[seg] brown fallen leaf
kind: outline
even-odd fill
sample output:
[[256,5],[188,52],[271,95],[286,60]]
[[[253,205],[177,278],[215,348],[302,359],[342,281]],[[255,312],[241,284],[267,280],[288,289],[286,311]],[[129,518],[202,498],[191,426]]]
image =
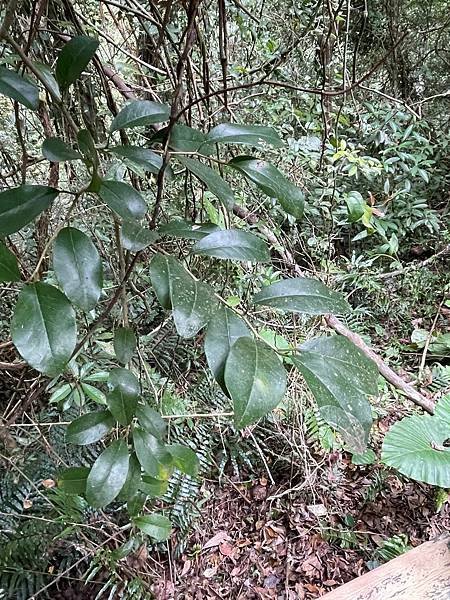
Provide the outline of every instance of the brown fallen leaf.
[[219,531],[203,545],[202,550],[204,550],[218,546],[223,542],[230,539],[226,531]]
[[219,550],[222,555],[226,556],[230,556],[234,553],[234,548],[229,542],[225,541],[226,542],[222,542],[219,546]]

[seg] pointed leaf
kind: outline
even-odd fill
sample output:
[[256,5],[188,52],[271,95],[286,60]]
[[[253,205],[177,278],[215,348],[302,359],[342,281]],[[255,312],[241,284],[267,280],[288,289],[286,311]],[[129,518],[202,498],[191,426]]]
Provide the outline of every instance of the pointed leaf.
[[81,35],[74,37],[64,45],[59,54],[56,65],[55,73],[57,82],[62,89],[67,87],[78,79],[94,55],[99,45],[98,41],[90,37]]
[[197,454],[189,447],[178,444],[167,445],[166,448],[171,455],[176,468],[182,472],[193,477],[197,476],[199,468],[199,460]]
[[128,327],[118,327],[114,333],[114,349],[117,359],[123,364],[127,364],[130,360],[136,348],[137,341],[133,330]]
[[42,155],[48,160],[52,162],[57,162],[77,160],[82,158],[82,156],[65,142],[59,138],[54,137],[50,138],[46,138],[42,145]]
[[32,110],[37,110],[39,107],[39,90],[36,85],[31,83],[23,77],[19,75],[14,71],[0,66],[0,93],[18,102]]
[[278,405],[284,394],[286,386],[286,372],[276,353],[263,343],[248,337],[242,337],[236,341],[230,350],[225,367],[225,384],[233,401],[234,407],[234,421],[237,429],[241,429],[255,422]]
[[245,231],[228,229],[214,232],[198,241],[193,248],[193,253],[200,255],[226,259],[256,262],[264,262],[269,260],[270,256],[266,245],[262,239]]
[[6,236],[18,231],[27,224],[35,219],[40,213],[48,208],[58,195],[58,191],[50,187],[38,185],[22,185],[18,187],[10,189],[0,193],[0,236]]
[[109,409],[117,421],[123,425],[129,424],[134,416],[138,401],[140,392],[139,382],[132,372],[126,369],[120,368],[116,368],[111,371],[109,379],[109,383],[112,389],[107,395],[106,400]]
[[166,516],[155,513],[151,515],[136,517],[133,520],[134,525],[158,542],[162,542],[168,539],[170,536],[172,526],[170,521]]
[[98,193],[101,199],[115,212],[125,220],[139,220],[144,216],[147,210],[147,205],[141,194],[128,184],[124,182],[112,180],[103,180]]
[[[207,135],[200,131],[183,124],[175,124],[171,131],[169,145],[171,149],[182,152],[197,152],[201,146],[205,144]],[[203,151],[203,155],[210,152]],[[165,134],[164,130],[160,133]]]
[[136,412],[136,416],[141,427],[146,431],[161,441],[165,437],[167,429],[166,423],[159,413],[147,405],[138,405]]
[[106,405],[106,396],[102,391],[95,387],[85,382],[81,382],[81,386],[82,390],[86,396],[98,404],[102,405]]
[[74,310],[65,296],[56,288],[50,285],[39,282],[25,286],[20,293],[15,308],[11,326],[12,339],[21,356],[34,368],[39,371],[51,376],[57,375],[64,370],[75,348],[76,340],[76,327]]
[[135,496],[138,491],[140,485],[142,481],[141,476],[141,467],[139,462],[134,452],[130,457],[129,464],[128,473],[126,481],[119,494],[119,498],[127,501]]
[[159,237],[157,233],[144,227],[145,226],[133,221],[124,221],[121,228],[121,238],[123,247],[132,252],[137,252],[145,248],[156,241]]
[[303,277],[283,280],[270,285],[264,288],[254,296],[253,300],[255,304],[261,304],[288,312],[296,312],[310,314],[343,314],[347,313],[351,310],[350,306],[341,294],[332,290],[317,280]]
[[168,105],[146,100],[135,100],[126,105],[113,120],[110,129],[111,133],[121,129],[143,126],[168,120],[170,116],[170,109]]
[[211,129],[207,136],[208,143],[221,143],[238,144],[254,146],[258,146],[264,142],[270,144],[275,147],[282,147],[283,143],[276,131],[270,127],[255,125],[244,125],[229,123],[223,123]]
[[64,470],[60,475],[58,479],[58,487],[68,494],[72,494],[81,496],[85,494],[87,478],[91,469],[84,467],[72,467]]
[[262,192],[269,196],[278,200],[284,210],[296,218],[302,218],[304,207],[304,193],[292,183],[273,165],[266,161],[249,157],[237,157],[228,163],[230,166],[242,172],[247,178],[258,186]]
[[163,444],[154,436],[140,428],[135,428],[133,432],[133,441],[136,454],[142,467],[147,474],[158,479],[168,479],[172,471],[173,463],[172,457]]
[[159,228],[159,233],[172,236],[177,238],[193,240],[199,240],[205,237],[215,231],[220,231],[220,228],[216,225],[209,223],[198,224],[185,221],[180,219],[176,219],[164,225]]
[[0,282],[9,282],[20,281],[21,277],[16,256],[6,247],[4,243],[0,241]]
[[213,194],[223,203],[225,207],[231,210],[235,203],[235,198],[232,190],[228,183],[213,169],[197,160],[185,157],[179,156],[177,158],[184,166],[201,180],[205,184],[209,191]]
[[170,282],[177,273],[182,275],[183,267],[172,257],[165,256],[161,254],[156,254],[153,258],[150,264],[150,277],[153,288],[160,303],[164,308],[169,309],[172,307],[171,294],[171,286]]
[[162,480],[152,477],[144,475],[141,483],[139,489],[151,498],[156,498],[164,496],[167,491],[168,487],[168,480]]
[[61,95],[59,87],[57,82],[54,76],[52,71],[49,66],[43,63],[38,62],[34,62],[34,66],[39,73],[45,85],[46,89],[50,89],[53,93],[57,100],[61,101]]
[[[136,166],[140,169],[140,171],[158,174],[163,163],[162,156],[147,148],[137,147],[139,146],[124,145],[126,146],[116,146],[108,149],[108,151],[123,159],[126,164],[131,167]],[[169,165],[165,170],[165,174],[169,179],[174,175]]]
[[109,433],[115,423],[114,419],[109,411],[105,410],[85,414],[77,418],[68,425],[66,432],[66,442],[78,445],[85,445],[95,443]]
[[103,451],[94,463],[88,476],[86,488],[86,498],[90,505],[96,508],[104,507],[116,498],[126,481],[129,467],[129,455],[127,445],[124,440],[116,440],[108,447]]
[[194,337],[209,321],[217,308],[218,304],[212,289],[207,285],[201,282],[196,281],[192,277],[185,269],[181,268],[176,273],[172,270],[169,275],[169,281],[174,322],[177,331],[180,336],[186,338]]
[[83,157],[88,164],[93,165],[95,169],[98,167],[99,161],[97,150],[96,150],[94,141],[90,132],[85,129],[80,129],[77,134],[77,140],[78,146]]
[[204,345],[205,353],[208,365],[216,380],[223,389],[225,385],[224,379],[225,364],[231,348],[238,339],[242,337],[251,337],[251,333],[243,321],[234,312],[222,305],[221,305],[208,325]]
[[69,300],[87,312],[94,308],[100,297],[103,284],[103,272],[101,258],[95,246],[87,235],[75,228],[65,227],[59,233],[55,241],[53,259],[54,268],[57,279]]

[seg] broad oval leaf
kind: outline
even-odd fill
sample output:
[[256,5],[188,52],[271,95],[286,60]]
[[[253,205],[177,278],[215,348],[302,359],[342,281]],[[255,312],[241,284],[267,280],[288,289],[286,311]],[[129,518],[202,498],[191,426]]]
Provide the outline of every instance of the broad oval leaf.
[[58,482],[58,487],[68,494],[72,494],[81,496],[85,494],[87,478],[89,474],[90,470],[88,467],[71,467],[66,469],[59,475]]
[[294,312],[310,314],[344,314],[350,312],[351,308],[342,295],[337,292],[330,289],[318,280],[303,277],[301,278],[286,279],[270,285],[264,288],[252,298],[254,303],[263,305],[289,312]]
[[223,389],[225,387],[224,374],[226,361],[231,348],[238,339],[242,337],[251,337],[251,333],[242,319],[241,319],[231,310],[223,305],[221,305],[209,323],[206,334],[204,344],[205,353],[208,365],[215,379]]
[[6,236],[18,231],[27,224],[35,219],[40,213],[48,208],[58,195],[58,191],[50,187],[38,185],[22,185],[18,187],[10,189],[0,193],[0,236]]
[[275,147],[282,147],[283,143],[278,134],[273,128],[265,126],[255,125],[245,125],[229,123],[222,123],[210,130],[206,137],[209,143],[224,143],[257,146],[263,143],[268,143]]
[[58,56],[55,72],[57,82],[62,89],[66,88],[71,84],[77,80],[93,57],[99,45],[98,40],[83,35],[74,37],[63,46]]
[[142,467],[147,474],[158,479],[167,480],[172,472],[173,464],[173,460],[171,455],[167,450],[163,443],[150,433],[139,428],[135,428],[133,432],[133,441],[136,454]]
[[0,67],[0,93],[12,99],[33,110],[37,110],[39,107],[39,90],[37,86],[26,80],[26,79],[10,69]]
[[106,405],[106,397],[104,393],[97,388],[83,381],[80,382],[82,390],[86,396],[98,404],[102,405]]
[[[158,174],[163,163],[162,156],[149,149],[136,146],[125,145],[123,146],[116,146],[111,148],[107,151],[111,152],[122,159],[130,168],[135,167],[139,168],[139,172],[150,172],[156,174]],[[165,171],[165,176],[170,179],[174,175],[169,165],[167,165]]]
[[177,238],[193,240],[198,240],[202,239],[214,231],[220,231],[220,228],[216,225],[212,223],[208,223],[198,224],[186,221],[180,219],[176,219],[160,227],[158,231],[162,234],[172,236]]
[[55,240],[53,258],[54,269],[58,281],[71,302],[87,312],[94,308],[100,297],[103,284],[103,272],[101,258],[94,244],[88,236],[76,228],[66,227],[59,232]]
[[167,429],[166,423],[159,413],[147,405],[138,405],[136,412],[136,416],[141,427],[146,431],[161,441],[165,437]]
[[198,241],[193,248],[193,253],[200,255],[233,260],[257,262],[264,262],[270,259],[269,252],[265,243],[262,239],[246,231],[228,229],[214,232]]
[[284,395],[286,387],[286,372],[276,353],[263,343],[248,337],[242,337],[235,342],[230,351],[226,361],[224,378],[226,387],[233,401],[234,409],[234,421],[237,429],[241,429],[255,422],[278,405]]
[[235,198],[232,190],[228,183],[213,169],[197,160],[181,156],[177,156],[177,159],[191,172],[195,175],[205,184],[209,191],[217,197],[224,205],[227,209],[232,210],[235,203]]
[[174,274],[174,273],[181,272],[182,266],[172,257],[165,256],[158,253],[152,258],[150,265],[150,277],[153,288],[160,303],[164,308],[169,309],[172,307],[170,281]]
[[76,328],[74,311],[69,301],[56,287],[39,282],[24,287],[20,293],[17,301],[11,325],[12,340],[22,357],[34,368],[39,371],[51,376],[57,375],[64,370],[75,348],[76,342]]
[[340,433],[346,449],[353,453],[360,454],[364,453],[367,449],[367,432],[363,424],[360,423],[356,417],[349,412],[344,410],[338,406],[332,405],[326,405],[319,408],[319,413],[323,421]]
[[270,197],[277,199],[284,210],[296,218],[301,218],[304,210],[304,193],[285,177],[275,166],[268,162],[263,160],[250,157],[236,157],[229,162],[229,165],[243,173],[246,177],[258,186],[261,191]]
[[135,100],[126,105],[117,115],[113,120],[110,129],[111,133],[121,129],[143,126],[168,120],[170,116],[170,107],[167,105],[147,100]]
[[34,62],[34,67],[39,73],[44,84],[45,88],[51,90],[55,98],[59,101],[61,101],[61,93],[58,84],[50,67],[46,64],[38,62]]
[[190,447],[179,444],[174,444],[166,446],[167,451],[171,454],[175,467],[182,472],[193,477],[197,476],[199,469],[199,460],[197,455]]
[[107,410],[88,413],[81,416],[72,421],[68,426],[66,432],[66,442],[78,445],[85,445],[95,443],[107,435],[114,425],[115,421],[112,414]]
[[[174,125],[170,134],[169,147],[174,150],[182,152],[197,152],[206,141],[206,134],[181,123]],[[164,128],[156,133],[152,138],[152,142],[164,143],[167,132],[167,128]],[[203,146],[203,154],[207,154],[213,150],[214,146],[209,145],[209,147]]]
[[106,400],[109,409],[117,421],[123,425],[129,424],[134,416],[138,401],[140,392],[140,387],[139,382],[133,373],[127,369],[117,368],[111,371],[109,379],[109,383],[112,389],[107,395]]
[[153,539],[158,542],[162,542],[168,539],[170,536],[172,526],[170,520],[166,517],[155,512],[154,514],[132,518],[134,525]]
[[128,472],[127,478],[119,494],[119,498],[127,501],[133,498],[137,493],[142,481],[141,476],[141,467],[139,461],[134,453],[130,456]]
[[8,249],[4,243],[0,241],[0,282],[9,282],[20,281],[21,277],[16,256]]
[[125,220],[140,220],[145,214],[147,210],[147,205],[141,194],[128,184],[124,182],[112,180],[102,180],[98,193],[101,199],[115,212]]
[[151,498],[156,498],[164,496],[167,491],[169,483],[167,479],[163,480],[157,479],[153,477],[144,475],[140,484],[139,489]]
[[157,233],[134,221],[123,221],[121,229],[121,240],[124,248],[133,252],[137,252],[145,248],[156,241],[159,237]]
[[136,348],[137,341],[133,330],[128,327],[118,327],[114,333],[114,349],[117,359],[123,364],[127,364],[130,360]]
[[90,505],[96,508],[104,507],[116,498],[126,481],[128,473],[129,463],[129,455],[127,445],[124,440],[116,440],[108,447],[103,451],[94,463],[87,479],[86,490],[86,498]]
[[59,138],[54,137],[50,138],[46,138],[42,145],[42,155],[48,160],[52,162],[59,162],[76,160],[82,158],[82,156],[65,142]]
[[[98,154],[95,145],[94,140],[90,132],[86,129],[80,129],[77,134],[77,140],[78,146],[83,157],[86,162],[91,165],[96,169],[98,168],[99,162]],[[96,191],[91,189],[90,191]]]

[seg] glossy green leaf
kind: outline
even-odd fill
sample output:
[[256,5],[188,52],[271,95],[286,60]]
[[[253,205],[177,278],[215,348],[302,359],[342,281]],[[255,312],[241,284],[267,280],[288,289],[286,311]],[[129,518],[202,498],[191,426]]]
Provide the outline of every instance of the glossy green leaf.
[[127,364],[130,360],[136,348],[137,342],[134,332],[130,327],[118,327],[114,333],[114,351],[117,358],[122,364]]
[[263,262],[268,261],[270,257],[267,246],[263,240],[257,236],[242,230],[228,229],[214,232],[198,241],[193,248],[194,253],[200,255],[233,260],[257,262]]
[[104,507],[115,499],[124,485],[127,479],[129,464],[129,455],[127,445],[124,440],[116,440],[108,447],[103,451],[94,463],[88,476],[86,488],[86,498],[90,505],[96,508]]
[[273,128],[264,126],[254,125],[244,125],[229,123],[223,123],[210,130],[206,137],[209,143],[229,143],[227,144],[258,146],[263,143],[268,143],[275,147],[282,147],[283,143],[278,134]]
[[82,158],[82,156],[64,141],[55,137],[50,138],[46,138],[42,145],[42,155],[48,160],[52,162],[59,162],[76,160]]
[[127,478],[119,494],[119,499],[128,500],[134,497],[136,493],[137,493],[142,481],[141,476],[141,467],[139,462],[134,452],[130,457]]
[[177,274],[182,273],[183,267],[173,257],[160,254],[156,254],[151,261],[150,266],[150,277],[153,288],[160,303],[164,308],[169,309],[172,307],[171,294],[171,287],[170,282],[176,273]]
[[133,518],[133,524],[154,540],[158,542],[162,542],[168,539],[170,536],[172,526],[170,520],[166,517],[156,513],[152,513],[154,514]]
[[367,424],[359,422],[354,415],[338,406],[329,404],[319,407],[319,415],[322,420],[339,433],[344,443],[344,447],[348,450],[353,453],[361,454],[365,452],[367,448],[368,428]]
[[34,368],[39,371],[51,376],[57,375],[64,370],[75,348],[76,340],[76,327],[74,310],[65,296],[56,288],[50,285],[38,282],[24,287],[20,293],[15,308],[11,326],[12,339],[21,356]]
[[111,133],[122,129],[143,126],[168,120],[170,116],[170,107],[167,105],[147,100],[135,100],[126,105],[113,120],[110,129]]
[[109,409],[117,421],[123,425],[129,424],[134,416],[138,401],[140,392],[140,387],[139,382],[133,373],[126,369],[120,368],[116,368],[111,371],[109,379],[109,384],[112,388],[105,398]]
[[98,154],[95,145],[94,141],[90,132],[85,129],[80,129],[77,134],[77,140],[78,146],[83,157],[88,164],[92,165],[97,169],[99,162]]
[[141,194],[128,184],[124,182],[112,180],[103,180],[98,193],[101,199],[115,212],[125,220],[140,220],[145,214],[147,210],[147,205]]
[[352,464],[357,465],[368,465],[372,464],[376,462],[377,457],[375,453],[372,449],[368,448],[364,452],[359,454],[355,452],[352,456]]
[[[124,145],[126,146],[116,146],[108,149],[108,151],[119,157],[131,168],[135,166],[139,169],[139,172],[150,172],[156,174],[158,174],[163,163],[162,156],[147,148],[137,147],[139,146]],[[170,179],[174,175],[169,165],[165,168],[165,176]]]
[[86,484],[90,469],[86,467],[71,467],[63,470],[58,479],[58,488],[62,489],[66,493],[81,496],[85,494],[86,488]]
[[164,496],[167,491],[168,487],[168,480],[162,480],[152,477],[143,475],[139,490],[140,488],[145,494],[151,498],[156,498]]
[[304,193],[285,177],[275,166],[268,162],[263,160],[250,157],[237,157],[229,162],[229,166],[233,167],[243,173],[247,178],[258,186],[261,191],[270,197],[277,199],[284,210],[296,218],[301,218],[304,210]]
[[[134,517],[139,515],[143,511],[147,498],[145,494],[138,490],[138,492],[133,496],[128,498],[126,507],[128,513],[130,517]],[[119,500],[121,497],[119,494]]]
[[137,252],[147,247],[158,239],[158,233],[148,229],[143,225],[134,221],[123,221],[121,229],[121,238],[123,247],[132,252]]
[[135,451],[140,463],[146,474],[159,479],[168,479],[172,471],[173,465],[173,460],[171,455],[162,443],[156,437],[140,428],[135,428],[133,432],[133,440]]
[[20,281],[21,277],[16,256],[8,249],[4,243],[0,241],[0,282],[9,282]]
[[22,185],[18,187],[10,189],[0,193],[0,236],[6,236],[16,232],[33,220],[42,212],[48,208],[58,195],[58,191],[50,187],[38,185]]
[[198,224],[185,221],[180,219],[176,219],[160,227],[158,231],[162,234],[172,236],[177,238],[193,240],[199,240],[205,237],[215,231],[220,231],[220,228],[216,225],[209,223]]
[[108,434],[114,425],[115,421],[111,413],[107,410],[93,412],[87,413],[73,420],[68,426],[66,432],[66,442],[79,445],[85,445],[94,443],[98,441]]
[[63,46],[58,56],[55,72],[57,82],[62,89],[66,88],[78,79],[94,55],[99,45],[98,40],[83,35],[74,37]]
[[92,400],[98,404],[102,405],[106,405],[106,396],[102,391],[95,387],[85,382],[81,382],[81,387],[85,395]]
[[182,472],[193,477],[197,476],[199,469],[199,460],[197,455],[190,447],[179,444],[172,444],[165,447],[170,454],[171,454],[175,467]]
[[304,278],[295,278],[279,281],[264,288],[252,298],[255,304],[260,304],[288,312],[294,312],[310,314],[344,314],[350,312],[351,308],[341,294],[330,289],[319,281],[314,279]]
[[231,211],[235,203],[235,198],[232,190],[228,183],[222,178],[218,172],[197,160],[181,156],[177,156],[177,159],[191,172],[195,175],[205,184],[209,191],[213,194],[223,203],[225,207]]
[[136,416],[140,425],[144,430],[161,440],[165,437],[167,429],[166,423],[159,413],[147,405],[138,405],[136,412]]
[[[183,124],[175,124],[171,131],[169,146],[172,149],[181,152],[198,152],[202,145],[204,149],[202,153],[207,154],[211,152],[211,146],[208,147],[204,145],[206,141],[206,134],[200,131]],[[159,141],[163,141],[163,137],[166,132],[163,130],[162,132],[158,132],[160,139]]]
[[101,258],[94,244],[88,236],[76,228],[66,227],[59,232],[54,243],[53,263],[56,276],[64,292],[71,302],[87,312],[94,308],[100,297],[103,284],[103,272]]
[[236,428],[241,429],[255,422],[278,405],[284,394],[286,386],[286,372],[276,353],[265,344],[248,337],[242,337],[237,340],[231,348],[225,366],[225,385],[233,401],[234,409],[234,420]]
[[242,337],[251,337],[251,334],[244,321],[237,316],[233,311],[221,304],[214,316],[209,322],[205,338],[204,345],[205,353],[208,365],[216,380],[223,389],[225,387],[224,376],[226,360],[231,348],[238,339]]
[[39,90],[37,86],[31,83],[23,77],[12,70],[4,67],[0,67],[0,93],[18,102],[28,108],[36,111],[39,107]]
[[34,62],[34,67],[39,73],[45,86],[45,88],[51,90],[54,96],[57,100],[61,101],[61,93],[57,82],[50,67],[46,64],[38,62]]

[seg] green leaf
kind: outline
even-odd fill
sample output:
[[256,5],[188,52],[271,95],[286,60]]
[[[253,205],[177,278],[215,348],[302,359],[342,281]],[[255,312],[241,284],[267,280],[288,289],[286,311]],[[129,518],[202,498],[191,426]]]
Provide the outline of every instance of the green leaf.
[[39,90],[36,85],[32,84],[23,77],[11,70],[0,66],[0,93],[12,99],[33,110],[38,110],[39,106]]
[[57,162],[77,160],[82,158],[80,153],[71,148],[67,143],[60,139],[55,137],[50,138],[46,138],[42,145],[42,155],[48,160],[52,162]]
[[159,228],[159,233],[172,236],[177,238],[193,240],[199,240],[205,237],[215,231],[220,231],[220,228],[216,225],[209,223],[198,224],[185,221],[180,219],[176,219],[164,225]]
[[49,66],[43,63],[38,62],[34,62],[34,66],[39,73],[43,81],[46,88],[52,90],[54,96],[61,102],[61,95],[59,87],[57,82],[54,76],[52,71]]
[[234,421],[237,429],[241,429],[255,422],[278,405],[284,394],[286,386],[286,372],[276,353],[263,343],[248,337],[242,337],[236,341],[230,350],[225,367],[225,385],[233,401],[234,409]]
[[137,252],[145,248],[156,241],[159,237],[157,233],[145,228],[145,226],[133,221],[123,221],[121,229],[121,238],[123,247],[132,252]]
[[173,464],[173,460],[171,455],[160,441],[156,437],[140,428],[135,428],[133,432],[133,441],[136,454],[142,467],[147,474],[158,479],[166,480],[171,475]]
[[303,192],[287,179],[275,166],[264,160],[244,156],[234,158],[229,162],[229,166],[233,167],[243,173],[247,178],[258,186],[261,191],[270,197],[277,199],[284,210],[296,218],[302,218],[304,207],[304,196]]
[[255,125],[244,125],[228,123],[223,123],[210,130],[206,137],[209,143],[225,143],[238,145],[239,144],[243,145],[258,146],[264,142],[270,144],[275,147],[282,147],[283,143],[276,131],[270,127]]
[[76,228],[66,227],[59,232],[55,240],[53,258],[55,274],[66,295],[71,302],[87,312],[93,309],[99,300],[102,291],[103,281],[103,272],[101,258],[94,244],[88,236]]
[[76,327],[74,310],[65,296],[56,288],[50,285],[38,282],[24,287],[20,293],[15,308],[11,326],[12,339],[21,356],[35,369],[48,375],[55,376],[64,370],[75,348],[76,342]]
[[167,491],[168,487],[168,480],[162,480],[152,477],[143,475],[142,480],[140,485],[140,489],[147,495],[152,498],[156,498],[164,496]]
[[115,423],[114,418],[108,410],[87,413],[73,420],[68,426],[66,432],[66,442],[78,445],[87,445],[97,442],[110,432]]
[[228,183],[213,169],[197,160],[181,156],[177,156],[178,161],[182,164],[205,184],[209,191],[217,197],[224,205],[227,209],[232,210],[235,203],[235,198],[232,190]]
[[86,467],[71,467],[64,470],[60,475],[58,479],[58,487],[68,494],[78,495],[81,496],[85,494],[86,488],[86,484],[90,469]]
[[[133,167],[133,166],[137,167],[140,171],[158,174],[163,162],[161,155],[157,154],[150,149],[129,145],[124,146],[116,146],[108,149],[108,151],[123,159],[127,166]],[[165,174],[169,179],[173,177],[173,173],[169,165],[165,168]]]
[[103,451],[94,463],[88,476],[86,488],[86,498],[89,504],[96,508],[104,507],[115,499],[124,485],[127,479],[129,464],[129,455],[127,445],[124,440],[116,440],[108,447]]
[[[171,149],[181,152],[197,152],[206,141],[206,134],[200,131],[183,124],[175,124],[171,131],[169,145]],[[157,141],[163,141],[165,132],[164,129],[162,132],[158,132],[160,139]],[[204,154],[210,153],[211,149],[210,147],[205,146]]]
[[129,464],[128,473],[126,481],[119,494],[119,499],[126,500],[126,501],[134,497],[138,491],[141,484],[141,467],[139,462],[134,452],[130,457]]
[[199,460],[197,454],[189,447],[178,444],[174,444],[166,446],[167,451],[171,454],[175,467],[182,472],[193,477],[198,476],[199,464]]
[[172,257],[165,256],[161,254],[156,254],[151,261],[150,266],[150,277],[153,288],[159,301],[163,308],[170,309],[172,306],[171,299],[170,280],[175,272],[179,272],[182,268],[180,264]]
[[90,37],[81,35],[73,37],[70,41],[65,44],[58,55],[55,72],[57,82],[62,89],[66,88],[78,79],[94,55],[99,45],[98,41]]
[[95,387],[85,382],[81,382],[81,387],[86,396],[98,404],[102,405],[106,405],[106,396],[102,391]]
[[114,333],[114,351],[117,358],[122,364],[127,364],[130,360],[136,348],[137,342],[134,332],[130,327],[118,327]]
[[84,158],[87,163],[93,165],[96,169],[99,164],[99,160],[97,150],[96,150],[94,141],[90,132],[85,129],[80,129],[77,134],[77,141],[80,151]]
[[141,194],[128,184],[124,182],[112,180],[103,180],[98,193],[101,199],[115,212],[125,220],[140,220],[145,214],[147,210],[147,205]]
[[161,440],[165,437],[167,429],[166,423],[159,413],[146,405],[138,405],[136,412],[136,416],[140,425],[144,430]]
[[216,380],[223,389],[225,387],[224,374],[226,361],[231,348],[238,339],[242,337],[251,337],[251,334],[244,321],[237,316],[234,312],[222,305],[221,304],[214,316],[209,322],[205,338],[204,345],[205,353],[208,365]]
[[198,241],[194,246],[192,251],[196,254],[224,259],[257,262],[264,262],[269,260],[270,256],[266,245],[262,239],[248,232],[240,230],[227,229],[214,232]]
[[106,400],[109,409],[117,421],[123,425],[129,424],[134,416],[138,401],[140,392],[139,382],[132,372],[126,369],[120,368],[116,368],[110,371],[109,383],[112,389],[107,395]]
[[170,107],[164,104],[146,100],[135,100],[126,105],[113,120],[109,131],[112,133],[121,129],[143,126],[168,120],[170,116]]
[[377,458],[375,453],[372,449],[368,448],[366,451],[360,454],[354,453],[352,456],[352,464],[357,465],[369,465],[375,463]]
[[303,277],[283,280],[270,285],[264,288],[252,298],[255,304],[261,304],[288,312],[294,312],[310,314],[344,314],[351,311],[351,307],[339,292],[332,291],[318,280]]
[[4,243],[0,241],[0,282],[9,282],[20,281],[21,277],[16,256],[6,247]]
[[22,185],[18,187],[10,189],[0,193],[0,236],[6,236],[18,231],[27,224],[35,219],[40,213],[48,208],[58,195],[58,191],[50,187],[38,185]]
[[361,454],[365,452],[367,448],[367,441],[368,433],[366,425],[359,422],[358,419],[349,412],[344,410],[337,406],[331,404],[319,407],[319,414],[322,420],[337,431],[341,436],[345,446],[349,451],[357,454]]
[[153,514],[134,518],[133,521],[134,525],[144,532],[150,537],[158,542],[162,542],[168,539],[170,536],[172,526],[170,520],[166,517],[156,513]]

